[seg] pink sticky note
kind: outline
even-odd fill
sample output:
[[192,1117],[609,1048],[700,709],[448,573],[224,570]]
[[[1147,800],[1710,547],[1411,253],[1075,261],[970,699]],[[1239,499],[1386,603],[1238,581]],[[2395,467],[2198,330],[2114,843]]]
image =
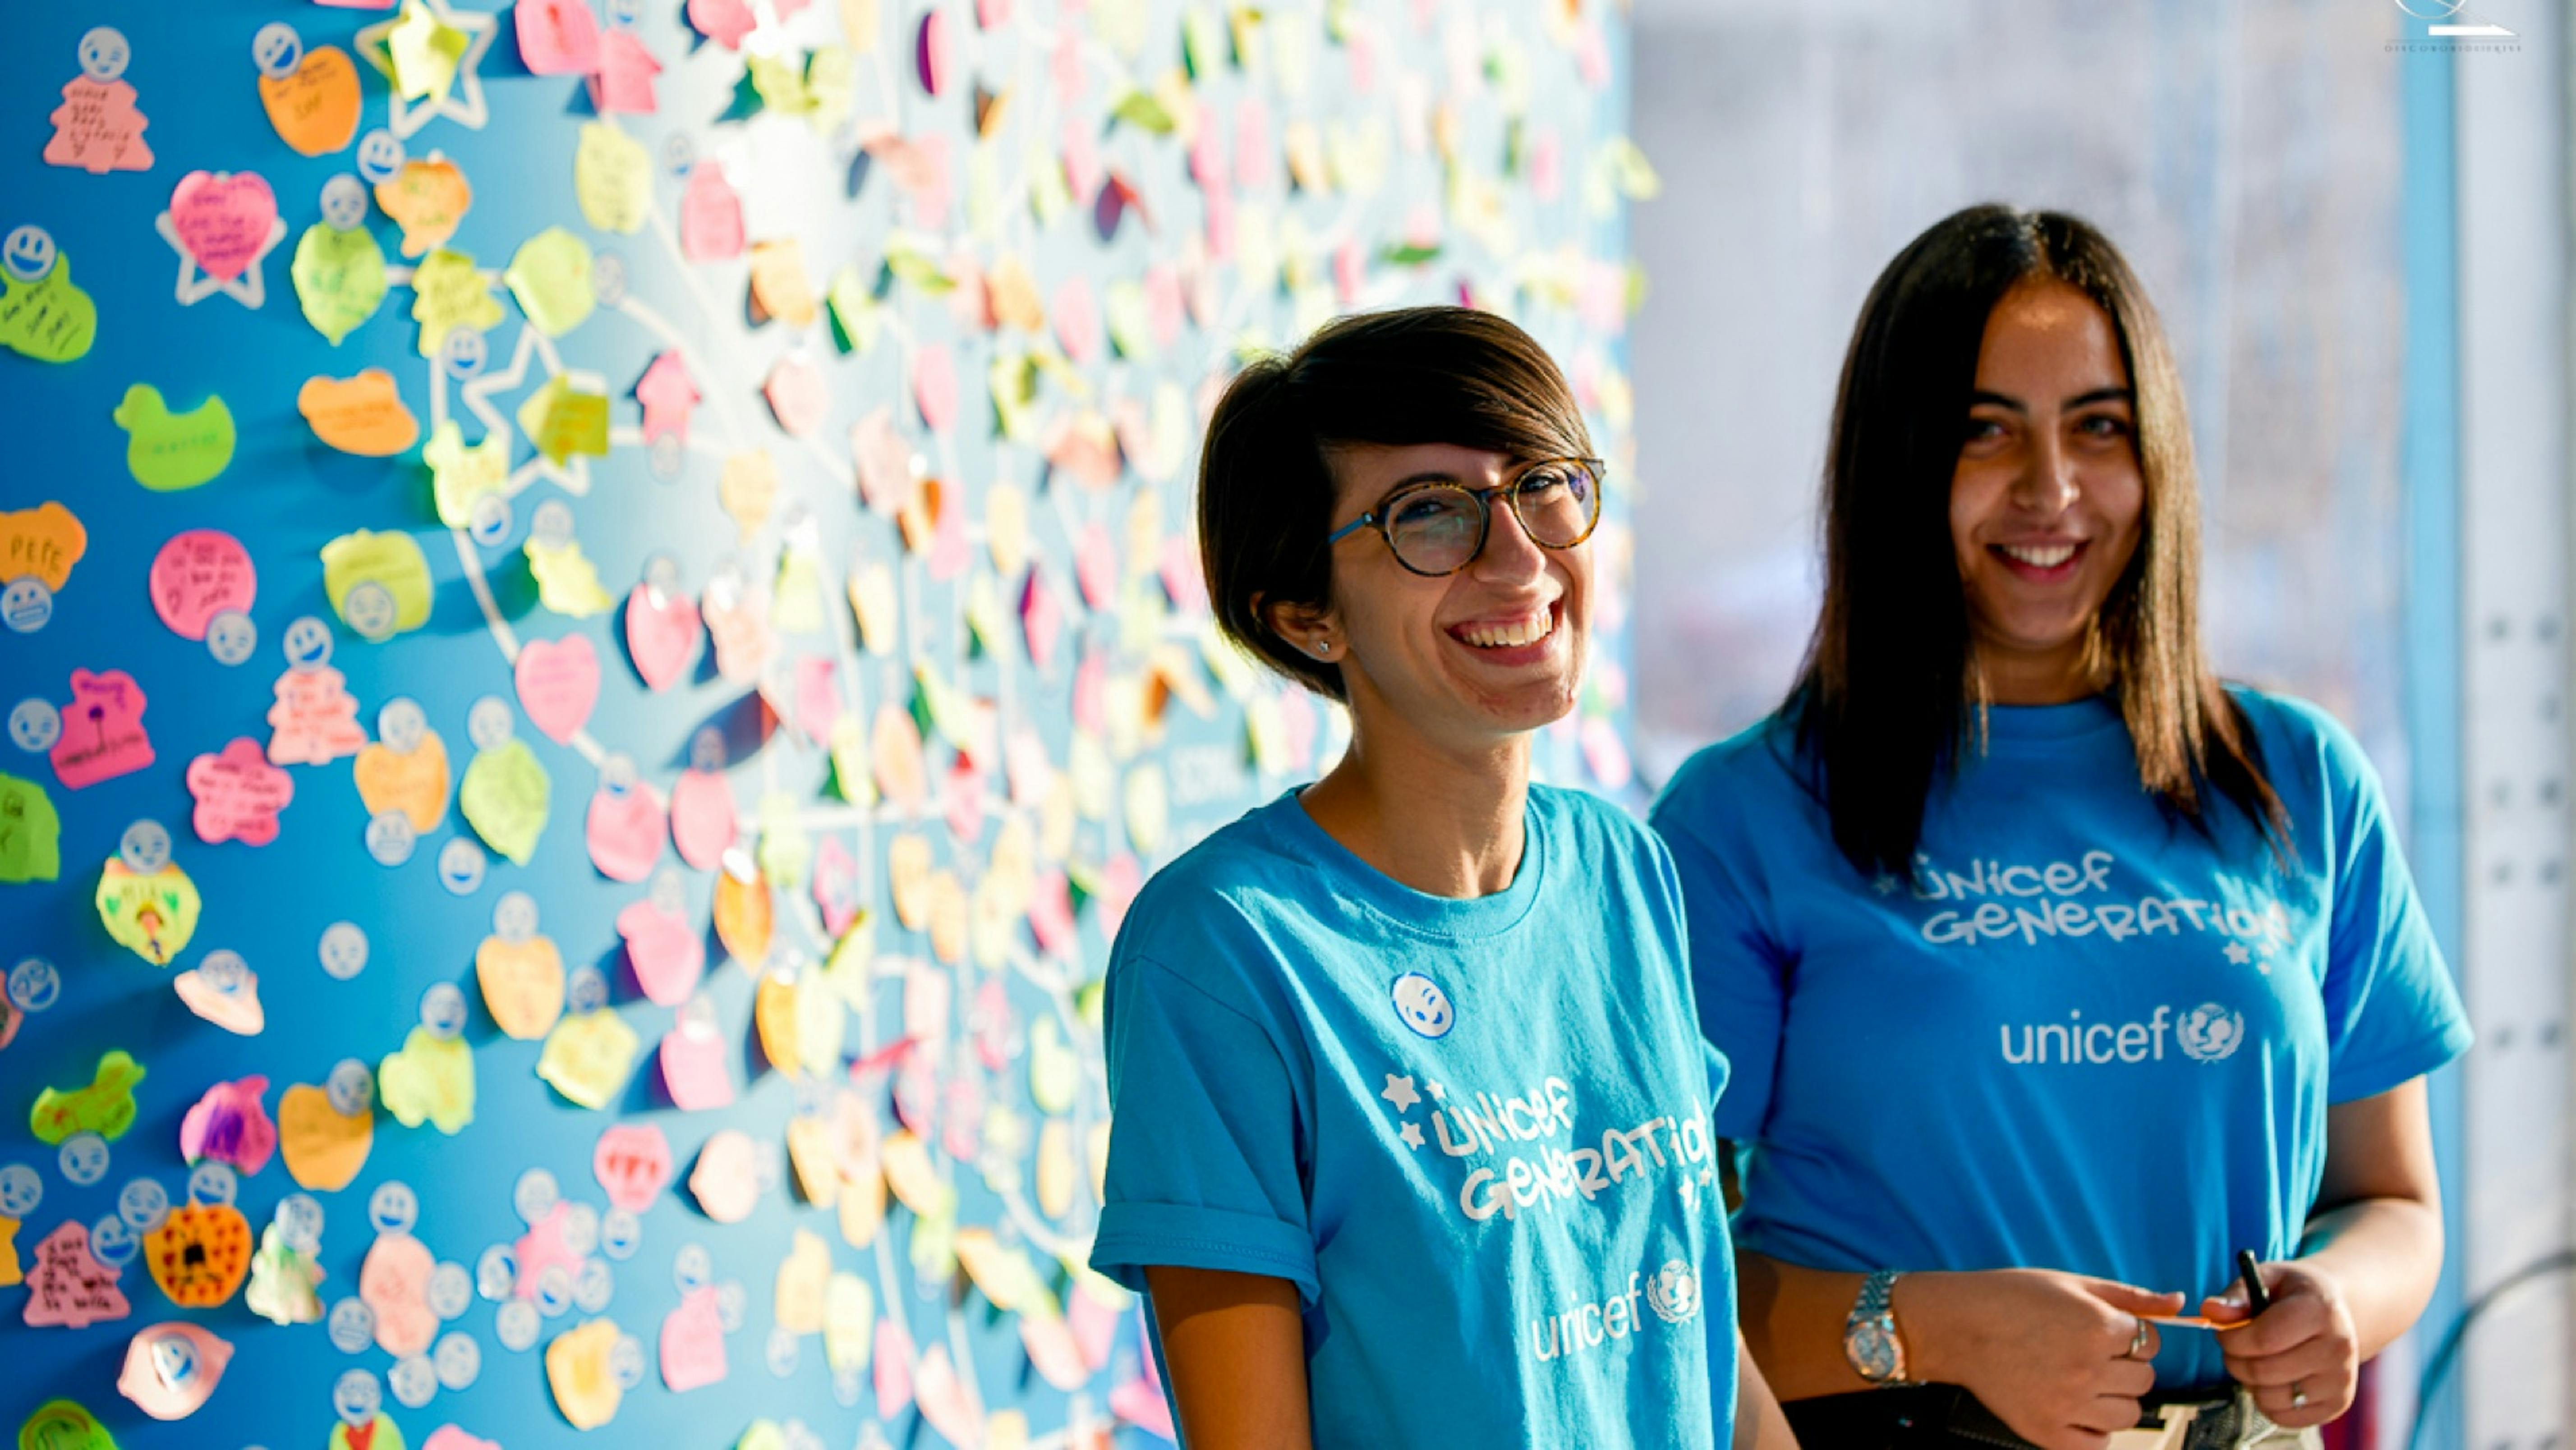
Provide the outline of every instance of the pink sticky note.
[[1203,115],[1196,135],[1189,146],[1188,163],[1193,180],[1203,187],[1227,185],[1231,180],[1230,160],[1221,129],[1213,118]]
[[246,1175],[255,1175],[265,1166],[277,1147],[278,1133],[261,1100],[269,1083],[267,1077],[255,1075],[234,1081],[214,1083],[185,1114],[180,1131],[181,1155],[192,1165],[209,1160],[227,1163]]
[[725,1041],[714,1029],[682,1019],[663,1035],[657,1055],[665,1086],[675,1106],[687,1112],[720,1108],[733,1102],[733,1088],[725,1062]]
[[742,40],[757,24],[747,0],[688,0],[686,14],[689,24],[703,35],[730,49],[739,50]]
[[1063,606],[1037,566],[1033,564],[1024,585],[1020,607],[1025,641],[1032,663],[1042,672],[1050,669],[1063,622]]
[[[900,1317],[889,1313],[878,1318],[872,1368],[877,1415],[880,1420],[892,1421],[914,1402],[912,1374],[913,1343]],[[958,1443],[979,1443],[979,1438]]]
[[1113,1387],[1109,1401],[1111,1412],[1117,1418],[1166,1440],[1177,1441],[1168,1402],[1163,1393],[1150,1335],[1140,1335],[1140,1371],[1139,1376]]
[[667,351],[657,356],[633,389],[643,411],[642,436],[648,445],[667,435],[686,443],[691,413],[701,396],[678,351]]
[[266,717],[273,734],[266,753],[273,765],[323,764],[358,753],[367,743],[365,731],[357,722],[358,702],[347,692],[344,676],[335,669],[325,666],[308,670],[289,669],[274,685],[275,702]]
[[686,1291],[679,1305],[664,1318],[659,1337],[661,1371],[666,1386],[674,1392],[683,1392],[717,1383],[727,1377],[727,1364],[718,1291],[711,1285]]
[[516,1297],[534,1300],[539,1292],[538,1280],[551,1269],[561,1268],[568,1279],[579,1273],[586,1257],[572,1249],[566,1232],[573,1206],[569,1201],[559,1200],[524,1233],[513,1248],[517,1270]]
[[836,939],[846,932],[855,919],[859,904],[859,885],[856,861],[837,836],[826,836],[816,850],[813,865],[812,893],[823,920],[827,934]]
[[[213,1394],[234,1351],[231,1345],[197,1324],[163,1323],[143,1328],[129,1342],[116,1388],[153,1420],[179,1421],[195,1413]],[[187,1373],[165,1376],[162,1365],[175,1361],[190,1365]],[[24,1444],[59,1443],[41,1428]]]
[[1104,180],[1104,170],[1095,136],[1096,122],[1079,119],[1069,115],[1064,126],[1061,158],[1067,184],[1076,205],[1089,205]]
[[524,710],[538,730],[559,743],[567,743],[586,723],[597,700],[602,676],[595,649],[586,635],[574,634],[555,641],[531,640],[524,643],[513,668],[516,691]]
[[279,220],[277,201],[269,183],[253,172],[215,174],[197,170],[184,176],[173,191],[169,210],[172,225],[184,249],[206,275],[224,282],[239,278],[270,244],[270,233]]
[[1078,941],[1068,879],[1061,868],[1050,868],[1038,876],[1028,909],[1029,923],[1042,951],[1049,957],[1071,961],[1078,953]]
[[982,1415],[972,1395],[956,1373],[946,1344],[934,1343],[923,1356],[914,1388],[915,1400],[924,1420],[953,1445],[975,1445],[983,1442]]
[[959,386],[952,356],[945,344],[929,343],[920,347],[913,357],[913,389],[917,406],[926,425],[935,431],[945,431],[955,419],[959,401]]
[[736,838],[737,812],[729,781],[721,771],[693,770],[683,772],[673,787],[670,814],[672,841],[684,861],[697,870],[714,870]]
[[442,1323],[428,1301],[428,1282],[435,1268],[432,1254],[422,1240],[407,1233],[378,1234],[365,1257],[360,1270],[360,1297],[375,1314],[375,1338],[379,1347],[398,1358],[426,1352]]
[[794,667],[794,692],[793,717],[797,730],[817,745],[828,742],[833,725],[843,711],[835,662],[828,657],[808,656],[797,660]]
[[696,651],[704,628],[695,601],[681,591],[665,591],[640,583],[630,592],[625,609],[624,630],[630,656],[638,674],[650,690],[662,691],[681,679]]
[[970,1021],[977,1056],[988,1072],[1004,1072],[1010,1057],[1010,1044],[1018,1025],[1017,1016],[1011,1007],[1008,990],[999,976],[987,978],[977,989],[974,1014]]
[[248,612],[256,595],[256,573],[247,550],[234,536],[216,529],[195,529],[172,536],[155,555],[149,574],[149,588],[153,606],[165,625],[186,640],[203,640],[214,615],[227,610]]
[[649,1210],[673,1177],[673,1154],[661,1127],[650,1123],[620,1123],[603,1130],[594,1151],[593,1170],[613,1206],[639,1215]]
[[56,131],[41,155],[49,165],[82,169],[101,176],[115,170],[148,171],[154,156],[141,134],[150,124],[137,105],[137,91],[123,80],[99,81],[82,75],[62,86],[63,104],[50,114]]
[[76,668],[70,678],[73,700],[60,711],[60,734],[49,755],[59,778],[67,788],[78,789],[149,767],[156,758],[142,723],[147,698],[130,675],[119,669],[98,673]]
[[517,39],[522,61],[532,73],[540,75],[591,74],[601,65],[600,30],[585,0],[518,0],[514,7]]
[[958,844],[970,846],[979,838],[984,821],[984,795],[982,778],[972,758],[961,750],[952,762],[943,796],[945,823]]
[[1107,667],[1104,655],[1098,649],[1085,649],[1076,667],[1071,702],[1073,718],[1077,727],[1098,734],[1106,734],[1106,707]]
[[600,37],[598,70],[588,78],[594,108],[603,114],[654,114],[658,109],[655,81],[663,67],[639,39],[628,31],[610,29]]
[[688,1186],[701,1211],[718,1223],[737,1223],[747,1218],[756,1206],[759,1193],[758,1151],[750,1137],[737,1129],[720,1129],[701,1146]]
[[1115,1334],[1122,1312],[1119,1307],[1106,1301],[1078,1283],[1068,1297],[1066,1316],[1086,1367],[1094,1372],[1106,1367],[1112,1356]]
[[662,1006],[676,1006],[686,1001],[696,988],[704,969],[704,940],[685,915],[664,911],[649,900],[631,903],[619,912],[615,922],[638,982],[648,999]]
[[747,243],[741,199],[730,185],[720,162],[708,157],[694,163],[681,197],[680,222],[682,250],[691,261],[727,260],[741,256]]
[[1236,151],[1235,176],[1240,185],[1257,192],[1275,187],[1278,183],[1278,160],[1272,137],[1271,115],[1266,102],[1256,95],[1247,95],[1238,103],[1234,135]]
[[[503,1450],[499,1443],[479,1438],[451,1424],[442,1426],[432,1432],[424,1443],[424,1450]],[[333,3],[333,0],[322,0],[322,3]]]
[[1061,284],[1054,295],[1051,312],[1057,337],[1068,358],[1078,364],[1088,365],[1098,360],[1102,346],[1102,323],[1097,303],[1087,278],[1078,272]]
[[911,449],[897,430],[890,410],[879,406],[851,427],[850,442],[861,494],[868,507],[881,514],[893,514],[905,503],[911,480],[910,467]]
[[1531,146],[1530,183],[1534,198],[1542,202],[1553,202],[1561,195],[1563,180],[1563,157],[1561,140],[1551,128],[1540,132]]
[[1280,708],[1288,762],[1292,770],[1304,770],[1311,760],[1319,724],[1309,696],[1301,691],[1289,691],[1280,696]]
[[1083,601],[1094,610],[1107,610],[1115,605],[1119,570],[1115,546],[1106,527],[1094,520],[1083,529],[1076,542],[1075,573]]
[[1188,535],[1174,534],[1164,540],[1158,560],[1158,574],[1167,596],[1178,610],[1189,615],[1204,611],[1209,605],[1204,573],[1192,539]]
[[1160,348],[1171,349],[1177,342],[1184,322],[1185,294],[1178,269],[1166,261],[1149,266],[1143,280],[1149,330]]
[[954,72],[954,48],[944,10],[934,7],[923,16],[919,29],[916,46],[917,75],[925,92],[934,97],[944,93]]
[[1066,1319],[1059,1315],[1024,1313],[1017,1315],[1023,1346],[1039,1375],[1055,1388],[1068,1392],[1078,1389],[1088,1380],[1091,1371],[1083,1361],[1078,1343]]
[[667,829],[663,809],[640,783],[618,792],[604,786],[595,792],[585,816],[586,845],[593,864],[602,875],[619,882],[643,881],[659,863]]
[[1103,867],[1099,880],[1098,907],[1104,938],[1114,938],[1127,908],[1144,883],[1141,868],[1133,855],[1122,852],[1112,857]]
[[828,388],[823,373],[813,361],[799,353],[791,353],[779,359],[770,372],[764,386],[764,393],[781,428],[793,436],[809,437],[822,425],[829,406]]
[[186,771],[186,784],[196,802],[192,818],[198,837],[209,844],[236,839],[254,847],[273,843],[279,832],[279,815],[294,795],[292,776],[268,762],[258,741],[236,737],[220,753],[196,756]]
[[128,1317],[130,1305],[118,1285],[118,1271],[102,1264],[91,1252],[87,1227],[76,1220],[66,1220],[35,1247],[33,1264],[24,1273],[29,1292],[23,1322],[34,1327],[60,1326],[77,1329]]
[[1014,8],[1011,0],[976,0],[976,10],[979,28],[989,31],[1010,25]]

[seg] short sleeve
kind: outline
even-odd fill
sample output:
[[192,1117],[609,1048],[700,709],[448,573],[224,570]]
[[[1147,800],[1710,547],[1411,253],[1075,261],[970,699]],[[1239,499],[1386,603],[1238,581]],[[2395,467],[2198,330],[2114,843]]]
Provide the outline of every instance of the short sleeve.
[[1277,1044],[1262,1025],[1147,957],[1129,955],[1110,971],[1104,1026],[1112,1121],[1102,1216],[1090,1259],[1092,1267],[1137,1292],[1146,1290],[1145,1266],[1159,1265],[1241,1272],[1290,1280],[1310,1307],[1321,1294],[1299,1167],[1297,1098]]
[[2377,775],[2350,737],[2328,722],[2324,754],[2335,839],[2327,972],[2323,988],[2329,1055],[2328,1102],[2343,1103],[2381,1094],[2448,1063],[2469,1048],[2472,1032],[2396,838]]
[[1688,793],[1668,793],[1653,809],[1650,822],[1669,849],[1683,902],[1692,983],[1702,1034],[1716,1051],[1715,1073],[1724,1087],[1713,1115],[1714,1129],[1723,1139],[1758,1140],[1767,1119],[1784,1021],[1785,985],[1778,952],[1761,926],[1751,898],[1720,854],[1708,845],[1694,822]]

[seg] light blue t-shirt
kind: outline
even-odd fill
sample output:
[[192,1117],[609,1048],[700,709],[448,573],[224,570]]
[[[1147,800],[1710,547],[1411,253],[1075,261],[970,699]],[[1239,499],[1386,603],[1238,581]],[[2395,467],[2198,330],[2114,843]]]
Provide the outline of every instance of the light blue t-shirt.
[[[1990,751],[1932,794],[1912,884],[1862,875],[1836,849],[1815,776],[1778,718],[1694,756],[1663,792],[1651,819],[1674,852],[1688,906],[1702,1026],[1736,1068],[1716,1119],[1721,1135],[1749,1146],[1736,1240],[1745,1250],[1836,1271],[2057,1268],[2190,1295],[2186,1313],[2230,1282],[2238,1248],[2272,1260],[2295,1254],[2322,1180],[2327,1106],[2387,1092],[2465,1051],[2471,1036],[2398,848],[2376,776],[2353,739],[2321,710],[2292,700],[2239,691],[2291,827],[2296,868],[2285,873],[2246,817],[2221,799],[2210,808],[2211,837],[2163,813],[2141,786],[2127,729],[2108,701],[1992,710]],[[2224,1383],[2214,1335],[2173,1329],[2156,1364],[2165,1387]]]
[[1330,838],[1291,793],[1223,828],[1155,876],[1128,911],[1109,966],[1105,1027],[1113,1125],[1094,1267],[1141,1291],[1148,1264],[1235,1271],[1290,1280],[1301,1294],[1316,1444],[1320,1446],[1723,1445],[1732,1429],[1734,1285],[1708,1116],[1725,1068],[1698,1035],[1677,886],[1667,855],[1645,827],[1595,797],[1532,786],[1523,857],[1509,888],[1478,899],[1433,898],[1390,880]]

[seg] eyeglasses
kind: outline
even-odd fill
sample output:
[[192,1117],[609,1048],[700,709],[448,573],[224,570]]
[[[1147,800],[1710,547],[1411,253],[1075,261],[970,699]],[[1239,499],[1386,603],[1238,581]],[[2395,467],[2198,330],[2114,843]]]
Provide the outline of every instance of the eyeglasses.
[[1331,535],[1326,542],[1333,545],[1364,527],[1377,526],[1398,562],[1410,572],[1429,577],[1445,576],[1465,568],[1480,555],[1490,531],[1493,496],[1502,493],[1522,529],[1534,543],[1551,550],[1570,549],[1586,541],[1600,517],[1603,465],[1598,459],[1558,459],[1529,464],[1509,483],[1482,490],[1451,482],[1432,482],[1401,490]]

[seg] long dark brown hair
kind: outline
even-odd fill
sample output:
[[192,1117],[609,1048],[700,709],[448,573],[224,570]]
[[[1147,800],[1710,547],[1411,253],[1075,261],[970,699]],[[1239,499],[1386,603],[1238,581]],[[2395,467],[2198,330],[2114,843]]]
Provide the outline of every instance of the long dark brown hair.
[[2072,215],[1987,204],[1956,212],[1917,237],[1881,272],[1864,305],[1841,375],[1824,489],[1825,600],[1801,675],[1786,704],[1802,756],[1817,769],[1838,848],[1862,872],[1910,877],[1930,791],[1983,743],[1984,690],[1974,665],[1970,617],[1951,537],[1949,500],[1989,315],[2010,289],[2038,278],[2066,283],[2095,301],[2113,322],[2134,392],[2134,439],[2146,496],[2137,550],[2100,610],[2089,646],[2133,740],[2141,785],[2171,814],[2206,832],[2213,795],[2248,817],[2279,853],[2288,851],[2288,819],[2264,772],[2250,722],[2209,666],[2199,632],[2197,575],[2200,551],[2198,491],[2182,388],[2165,333],[2134,272],[2102,232]]

